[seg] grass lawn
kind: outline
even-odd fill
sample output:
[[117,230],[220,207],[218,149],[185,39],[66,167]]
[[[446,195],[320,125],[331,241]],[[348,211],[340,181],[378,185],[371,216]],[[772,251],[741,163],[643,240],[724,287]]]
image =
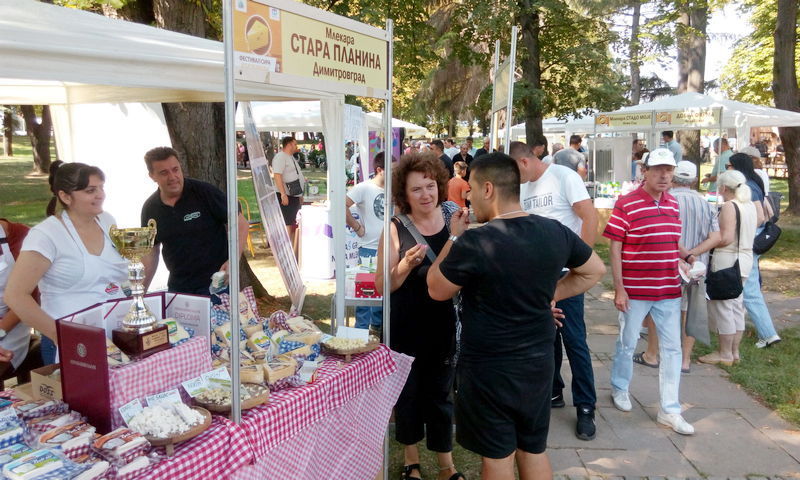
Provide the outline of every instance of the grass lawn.
[[[781,417],[800,427],[800,377],[797,373],[800,362],[800,328],[794,327],[786,328],[779,333],[783,341],[766,349],[757,349],[754,344],[757,339],[757,333],[749,326],[740,345],[740,353],[742,360],[739,364],[729,367],[719,366],[729,372],[732,381],[740,385],[752,395],[762,401],[765,405],[775,410]],[[712,348],[698,343],[694,352],[695,357],[712,352]],[[713,348],[717,348],[718,345],[714,337]]]

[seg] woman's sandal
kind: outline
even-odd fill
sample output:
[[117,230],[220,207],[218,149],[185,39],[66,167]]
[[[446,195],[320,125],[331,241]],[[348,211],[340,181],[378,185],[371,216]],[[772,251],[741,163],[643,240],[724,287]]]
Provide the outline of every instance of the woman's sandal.
[[403,466],[402,477],[400,477],[404,480],[421,480],[421,477],[411,476],[412,471],[415,470],[421,472],[420,464],[412,464]]
[[659,363],[653,363],[647,362],[644,358],[644,352],[640,352],[642,353],[638,353],[634,354],[632,358],[633,362],[642,365],[652,368],[659,368]]
[[466,480],[466,478],[462,473],[458,472],[457,472],[451,476],[448,480],[457,480],[459,479]]

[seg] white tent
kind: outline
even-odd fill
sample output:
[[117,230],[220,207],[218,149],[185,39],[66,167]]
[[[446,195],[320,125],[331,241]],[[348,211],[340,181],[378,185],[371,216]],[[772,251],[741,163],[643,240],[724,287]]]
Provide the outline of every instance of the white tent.
[[[142,157],[146,149],[170,143],[160,102],[195,102],[224,101],[224,55],[222,43],[102,16],[94,13],[54,6],[31,0],[0,0],[0,57],[5,61],[0,73],[0,104],[48,104],[52,106],[59,155],[69,161],[75,160],[100,166],[106,174],[107,207],[124,227],[139,223],[139,207],[155,187],[149,179]],[[316,100],[319,118],[328,116],[327,127],[318,119],[319,128],[333,144],[341,144],[344,103],[343,95],[252,82],[236,81],[237,100]],[[344,204],[345,179],[343,169],[332,169],[329,195],[334,204]],[[330,165],[344,165],[343,150],[332,148],[327,157]]]
[[[426,137],[429,135],[429,131],[424,127],[405,121],[394,118],[392,118],[392,128],[404,128],[408,137]],[[367,118],[367,122],[370,130],[380,131],[383,127],[383,117],[382,113],[376,112],[370,112],[366,114]]]
[[[576,133],[590,133],[594,131],[594,115],[587,115],[578,118],[573,115],[569,115],[564,120],[557,117],[550,117],[542,120],[543,133],[546,135],[551,134],[561,134],[567,137],[571,134]],[[521,123],[511,127],[511,138],[516,139],[525,135],[526,123]]]
[[[722,129],[735,129],[738,138],[748,142],[750,129],[754,127],[775,127],[800,126],[800,113],[730,100],[702,94],[689,92],[673,96],[661,98],[651,102],[623,108],[614,113],[663,110],[677,110],[681,109],[722,107]],[[653,130],[663,130],[663,127],[654,127]]]

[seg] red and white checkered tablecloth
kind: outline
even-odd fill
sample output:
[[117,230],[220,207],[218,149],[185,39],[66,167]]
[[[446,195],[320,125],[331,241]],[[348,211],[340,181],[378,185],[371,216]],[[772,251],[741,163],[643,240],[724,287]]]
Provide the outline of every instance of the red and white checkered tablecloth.
[[[231,480],[316,480],[322,478],[349,478],[357,480],[372,480],[381,467],[383,459],[383,440],[392,409],[404,385],[412,364],[413,358],[383,348],[379,351],[362,357],[343,369],[336,369],[335,362],[326,363],[323,367],[325,377],[319,381],[324,388],[324,381],[346,388],[331,389],[337,397],[327,407],[334,403],[336,407],[328,409],[317,421],[308,424],[292,436],[279,438],[272,447],[257,456],[258,460],[255,464],[232,472]],[[386,370],[370,384],[361,383],[362,389],[354,388],[358,376],[363,374],[359,361],[365,366],[394,363],[394,367]],[[299,398],[283,399],[299,408],[315,408]],[[279,431],[281,420],[277,420],[279,424],[274,430]],[[270,404],[258,410],[270,409]],[[344,395],[351,395],[344,401]]]
[[324,361],[318,370],[316,380],[311,384],[301,388],[283,390],[271,395],[268,405],[252,409],[244,413],[242,425],[254,450],[255,457],[259,458],[267,451],[286,439],[293,436],[309,425],[319,421],[331,411],[340,407],[356,395],[396,371],[397,367],[388,347],[381,345],[378,350],[365,354],[356,355],[349,364],[344,363],[340,357],[332,356]]
[[116,428],[124,424],[118,408],[137,398],[142,399],[147,395],[158,393],[177,387],[182,394],[181,382],[197,377],[211,370],[210,346],[206,337],[196,337],[183,344],[155,354],[126,366],[109,370],[109,386],[111,399],[112,417],[112,427]]
[[[200,435],[175,447],[175,454],[159,463],[149,472],[141,476],[135,480],[145,480],[162,479],[166,480],[191,479],[200,480],[222,478],[227,478],[230,472],[238,469],[252,462],[252,451],[241,428],[224,417],[214,416],[211,427]],[[164,449],[160,448],[162,455]]]

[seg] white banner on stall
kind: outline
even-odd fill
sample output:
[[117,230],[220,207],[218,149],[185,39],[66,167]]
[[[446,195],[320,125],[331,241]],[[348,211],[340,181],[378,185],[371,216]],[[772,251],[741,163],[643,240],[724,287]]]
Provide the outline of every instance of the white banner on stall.
[[276,194],[277,190],[273,183],[261,140],[254,122],[250,102],[240,102],[243,114],[246,139],[255,191],[263,226],[268,236],[270,247],[292,303],[292,308],[300,312],[303,305],[306,288],[302,280],[296,258],[285,225]]

